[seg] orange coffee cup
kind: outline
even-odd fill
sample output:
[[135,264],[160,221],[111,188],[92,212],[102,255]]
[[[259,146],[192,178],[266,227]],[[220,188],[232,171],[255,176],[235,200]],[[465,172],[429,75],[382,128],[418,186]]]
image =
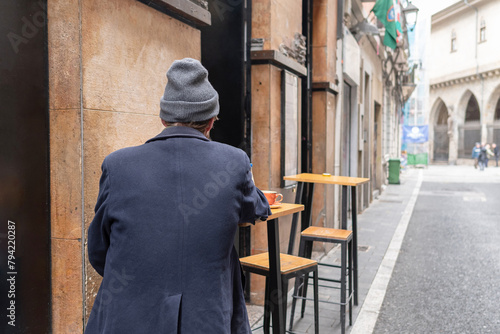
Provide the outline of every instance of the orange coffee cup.
[[277,191],[269,191],[265,190],[267,191],[262,191],[269,203],[269,205],[274,205],[281,204],[281,203],[283,199],[283,195],[280,193],[275,192]]

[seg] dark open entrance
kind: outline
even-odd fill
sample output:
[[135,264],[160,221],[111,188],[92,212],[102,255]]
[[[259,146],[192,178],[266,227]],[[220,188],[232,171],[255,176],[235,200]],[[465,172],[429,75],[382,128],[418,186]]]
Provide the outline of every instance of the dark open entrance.
[[448,161],[449,157],[449,146],[448,123],[448,111],[446,105],[442,102],[441,102],[438,110],[438,114],[436,122],[434,126],[434,138],[433,157],[434,161]]
[[373,168],[372,175],[372,184],[374,189],[381,190],[382,181],[383,177],[382,162],[382,146],[381,133],[382,135],[381,126],[382,121],[381,116],[381,105],[376,102],[374,104],[374,118],[373,141],[373,159],[374,163],[372,164]]
[[491,142],[496,144],[498,146],[500,143],[500,99],[498,99],[495,110],[493,126],[492,124],[491,129],[491,135],[489,135],[489,138],[491,138]]
[[50,287],[50,257],[49,182],[48,79],[46,9],[47,0],[1,0],[0,5],[0,107],[0,266],[0,313],[2,333],[50,333],[50,306],[51,302]]
[[464,125],[459,128],[459,133],[460,137],[459,144],[459,150],[458,154],[460,158],[471,158],[471,151],[474,146],[476,142],[481,142],[480,109],[477,100],[473,94],[472,94],[468,102],[466,109]]
[[[215,1],[210,1],[209,6],[212,22],[210,26],[201,27],[201,48],[202,62],[209,72],[209,79],[212,84],[219,94],[220,111],[211,136],[213,140],[231,145],[245,150],[251,160],[251,139],[250,135],[251,97],[250,39],[251,29],[251,1],[231,1],[226,4]],[[251,251],[250,241],[250,227],[240,227],[235,238],[235,246],[240,257],[249,256]],[[249,276],[246,281],[245,292],[247,300],[249,298],[250,288],[250,281]]]
[[342,120],[342,132],[341,136],[342,140],[341,147],[341,170],[340,172],[342,176],[350,176],[351,172],[351,86],[344,81],[343,92],[343,97]]
[[250,95],[249,38],[251,30],[251,2],[241,1],[233,1],[223,6],[215,1],[209,3],[209,9],[212,14],[212,25],[201,28],[201,46],[202,62],[209,72],[209,79],[212,84],[219,94],[220,108],[219,119],[216,123],[211,135],[213,139],[243,149],[251,158],[250,135]]

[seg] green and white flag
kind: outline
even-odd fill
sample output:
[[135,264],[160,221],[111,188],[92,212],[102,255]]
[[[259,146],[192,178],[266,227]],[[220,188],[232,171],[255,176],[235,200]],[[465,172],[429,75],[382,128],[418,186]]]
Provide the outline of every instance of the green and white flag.
[[397,45],[397,41],[402,37],[402,32],[400,16],[400,0],[377,0],[372,10],[377,18],[382,22],[385,28],[384,44],[392,49],[396,49]]

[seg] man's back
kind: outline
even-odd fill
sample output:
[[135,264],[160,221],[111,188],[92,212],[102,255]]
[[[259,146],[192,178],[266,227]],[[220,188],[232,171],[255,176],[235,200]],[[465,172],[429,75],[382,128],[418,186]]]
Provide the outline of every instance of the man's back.
[[[89,230],[89,259],[98,272],[104,277],[100,293],[96,300],[98,309],[87,329],[89,333],[124,333],[119,330],[129,329],[129,333],[152,333],[164,328],[166,333],[239,333],[247,333],[249,329],[242,291],[239,263],[233,244],[237,223],[255,220],[255,213],[267,217],[268,207],[266,201],[261,201],[251,179],[249,160],[244,151],[222,144],[209,141],[197,130],[180,126],[170,128],[141,146],[120,150],[109,155],[104,161],[100,199],[96,206],[96,216]],[[117,272],[122,276],[121,289],[117,290]],[[102,238],[107,232],[110,236],[109,245]],[[108,297],[113,297],[113,302],[107,304]],[[148,323],[139,320],[144,318],[149,319]],[[133,301],[137,305],[125,305]]]

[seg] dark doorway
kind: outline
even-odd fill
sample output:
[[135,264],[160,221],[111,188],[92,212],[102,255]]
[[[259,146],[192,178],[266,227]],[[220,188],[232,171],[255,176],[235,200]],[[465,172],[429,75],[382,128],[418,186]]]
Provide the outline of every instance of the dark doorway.
[[373,190],[381,190],[382,178],[382,162],[381,151],[382,153],[381,144],[381,132],[380,128],[381,122],[381,105],[376,102],[374,104],[374,121],[373,144],[373,158],[374,163],[372,164],[373,168],[372,175],[372,180]]
[[223,6],[214,1],[209,1],[212,22],[211,26],[201,27],[201,54],[202,62],[209,72],[210,81],[219,94],[220,112],[211,135],[213,140],[244,149],[251,157],[250,136],[250,95],[249,38],[251,30],[251,2],[243,1],[231,1]]
[[470,100],[469,98],[468,104],[466,109],[466,113],[465,122],[481,121],[480,120],[480,113],[479,106],[477,100],[474,95],[471,95]]
[[496,121],[500,121],[500,98],[497,102],[495,110],[494,120]]
[[351,86],[344,82],[343,89],[343,105],[341,127],[342,131],[341,136],[341,145],[342,143],[341,152],[341,176],[350,176],[351,164]]
[[441,102],[438,113],[436,124],[434,124],[434,128],[433,161],[448,161],[449,157],[449,151],[448,118],[448,112],[447,108],[443,102]]
[[50,286],[50,247],[49,184],[48,77],[46,0],[1,0],[0,5],[0,107],[0,244],[1,249],[0,264],[1,269],[0,288],[0,312],[2,333],[50,333],[50,307],[51,303]]
[[492,124],[491,129],[492,132],[490,137],[492,143],[496,143],[498,147],[499,144],[500,146],[500,98],[497,102],[495,110],[493,126]]
[[[211,26],[201,27],[201,55],[203,65],[208,69],[210,81],[219,94],[220,111],[211,136],[213,140],[224,143],[243,149],[251,159],[250,117],[251,113],[251,83],[250,52],[249,43],[251,31],[251,1],[231,1],[222,6],[216,1],[209,1],[212,22]],[[240,257],[251,255],[251,227],[240,227],[235,237],[235,246]],[[250,275],[246,279],[245,298],[249,301],[250,291]]]
[[[363,132],[359,135],[362,140],[361,146],[363,144],[363,159],[358,160],[363,162],[362,177],[366,178],[370,178],[370,153],[369,149],[370,141],[370,124],[371,119],[370,108],[371,105],[370,100],[371,95],[370,88],[370,76],[365,73],[364,88],[364,114],[359,121],[362,123],[362,130]],[[372,187],[371,183],[362,185],[362,199],[363,199],[358,207],[360,211],[361,211],[368,207],[371,200],[371,193]]]
[[459,143],[459,153],[458,151],[459,158],[471,158],[471,151],[474,146],[476,142],[481,142],[480,109],[477,100],[473,94],[472,94],[469,100],[466,108],[464,124],[463,126],[459,127],[459,134],[460,138]]

